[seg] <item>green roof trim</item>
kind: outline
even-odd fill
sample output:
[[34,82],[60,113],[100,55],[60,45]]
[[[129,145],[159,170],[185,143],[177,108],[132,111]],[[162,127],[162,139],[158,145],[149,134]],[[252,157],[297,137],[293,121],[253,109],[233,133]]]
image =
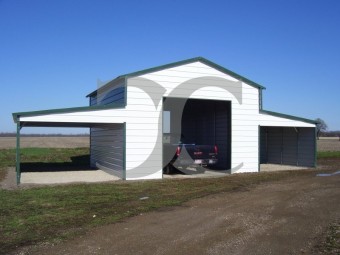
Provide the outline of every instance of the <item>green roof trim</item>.
[[319,123],[315,120],[308,119],[295,116],[291,115],[284,114],[276,112],[265,110],[260,110],[260,113],[269,115],[277,117],[287,118],[288,119],[300,121],[312,124],[317,124]]
[[[105,84],[102,88],[106,87],[110,82],[123,78],[129,78],[139,76],[150,73],[160,71],[166,69],[175,67],[179,66],[196,62],[200,62],[207,65],[228,75],[229,75],[234,78],[244,82],[254,87],[261,89],[266,89],[265,87],[238,74],[219,65],[205,58],[201,57],[194,57],[196,58],[192,58],[180,61],[167,64],[154,67],[122,75],[121,75]],[[94,91],[87,95],[87,97],[89,97],[96,94],[97,90]]]
[[123,108],[126,106],[124,105],[111,103],[113,104],[103,105],[88,106],[82,107],[62,108],[58,109],[53,109],[36,111],[20,112],[12,113],[13,119],[16,124],[18,120],[21,117],[31,117],[36,116],[53,114],[64,113],[78,112],[91,111],[101,110],[110,109]]

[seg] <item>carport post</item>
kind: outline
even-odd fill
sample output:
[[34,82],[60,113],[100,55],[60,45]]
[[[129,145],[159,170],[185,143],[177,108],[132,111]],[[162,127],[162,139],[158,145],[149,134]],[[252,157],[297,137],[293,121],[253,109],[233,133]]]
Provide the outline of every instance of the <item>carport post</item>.
[[314,131],[315,129],[314,142],[314,167],[317,167],[317,129],[315,126]]
[[20,164],[20,133],[21,127],[19,119],[17,122],[16,145],[16,174],[17,184],[20,184],[21,173]]
[[126,122],[124,122],[123,125],[124,125],[123,130],[123,180],[126,180]]

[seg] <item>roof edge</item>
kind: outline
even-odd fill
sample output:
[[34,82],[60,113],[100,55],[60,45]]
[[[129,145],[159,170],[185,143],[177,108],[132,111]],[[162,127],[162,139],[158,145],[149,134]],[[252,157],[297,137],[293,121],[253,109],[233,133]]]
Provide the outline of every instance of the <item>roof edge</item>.
[[[218,70],[233,77],[234,78],[244,82],[254,87],[261,89],[266,89],[265,87],[240,75],[213,62],[205,58],[201,57],[195,57],[193,58],[187,59],[162,65],[157,66],[150,68],[144,69],[142,70],[121,75],[113,79],[101,87],[102,88],[106,87],[107,86],[112,82],[123,78],[130,78],[146,74],[163,70],[169,68],[177,67],[178,66],[196,62],[200,62]],[[89,97],[95,94],[98,90],[98,89],[85,96]]]
[[200,62],[205,64],[220,71],[233,77],[248,84],[261,89],[265,89],[265,87],[240,75],[213,62],[203,57],[194,57],[196,58],[192,58],[163,65],[158,66],[151,68],[146,69],[135,72],[130,73],[116,77],[118,78],[116,79],[125,77],[129,78],[146,74],[170,68],[176,67],[182,65],[196,62]]
[[21,116],[22,117],[31,117],[36,116],[53,114],[64,113],[78,112],[91,111],[108,109],[123,108],[126,106],[121,104],[110,103],[112,104],[104,105],[87,106],[81,107],[61,108],[57,109],[53,109],[34,111],[22,112],[18,112],[12,113],[12,116],[15,123],[17,123]]
[[318,121],[305,118],[295,116],[281,113],[265,110],[261,109],[263,110],[258,111],[261,113],[274,116],[277,117],[287,118],[288,119],[300,121],[312,124],[318,124]]

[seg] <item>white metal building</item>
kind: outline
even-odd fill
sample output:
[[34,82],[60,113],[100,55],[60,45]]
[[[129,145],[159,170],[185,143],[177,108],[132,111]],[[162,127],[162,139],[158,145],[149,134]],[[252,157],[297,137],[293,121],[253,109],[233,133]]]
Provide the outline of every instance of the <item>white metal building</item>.
[[[198,143],[217,144],[219,149],[219,168],[235,173],[259,171],[259,163],[272,163],[305,166],[316,166],[316,148],[315,121],[268,111],[262,109],[262,91],[266,88],[252,81],[203,58],[199,57],[119,76],[88,95],[91,106],[30,112],[13,113],[13,117],[17,125],[17,161],[18,183],[20,179],[20,129],[27,126],[34,127],[90,127],[90,150],[91,166],[106,170],[125,180],[146,179],[161,179],[163,175],[162,169],[167,163],[163,156],[163,143],[170,143],[173,132],[191,136]],[[181,111],[181,119],[173,113]]]

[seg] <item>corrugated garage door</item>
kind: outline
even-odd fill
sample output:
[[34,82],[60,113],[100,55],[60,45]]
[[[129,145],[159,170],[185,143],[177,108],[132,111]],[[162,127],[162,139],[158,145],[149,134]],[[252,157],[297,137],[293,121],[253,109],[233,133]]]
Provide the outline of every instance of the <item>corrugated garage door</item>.
[[260,132],[260,163],[267,163],[291,165],[306,166],[315,166],[315,147],[316,145],[315,128],[303,128],[281,127],[261,127]]
[[96,167],[105,171],[121,178],[124,178],[124,145],[125,139],[124,124],[113,124],[115,125],[93,127],[90,131],[91,133],[90,140],[91,162],[91,167]]

